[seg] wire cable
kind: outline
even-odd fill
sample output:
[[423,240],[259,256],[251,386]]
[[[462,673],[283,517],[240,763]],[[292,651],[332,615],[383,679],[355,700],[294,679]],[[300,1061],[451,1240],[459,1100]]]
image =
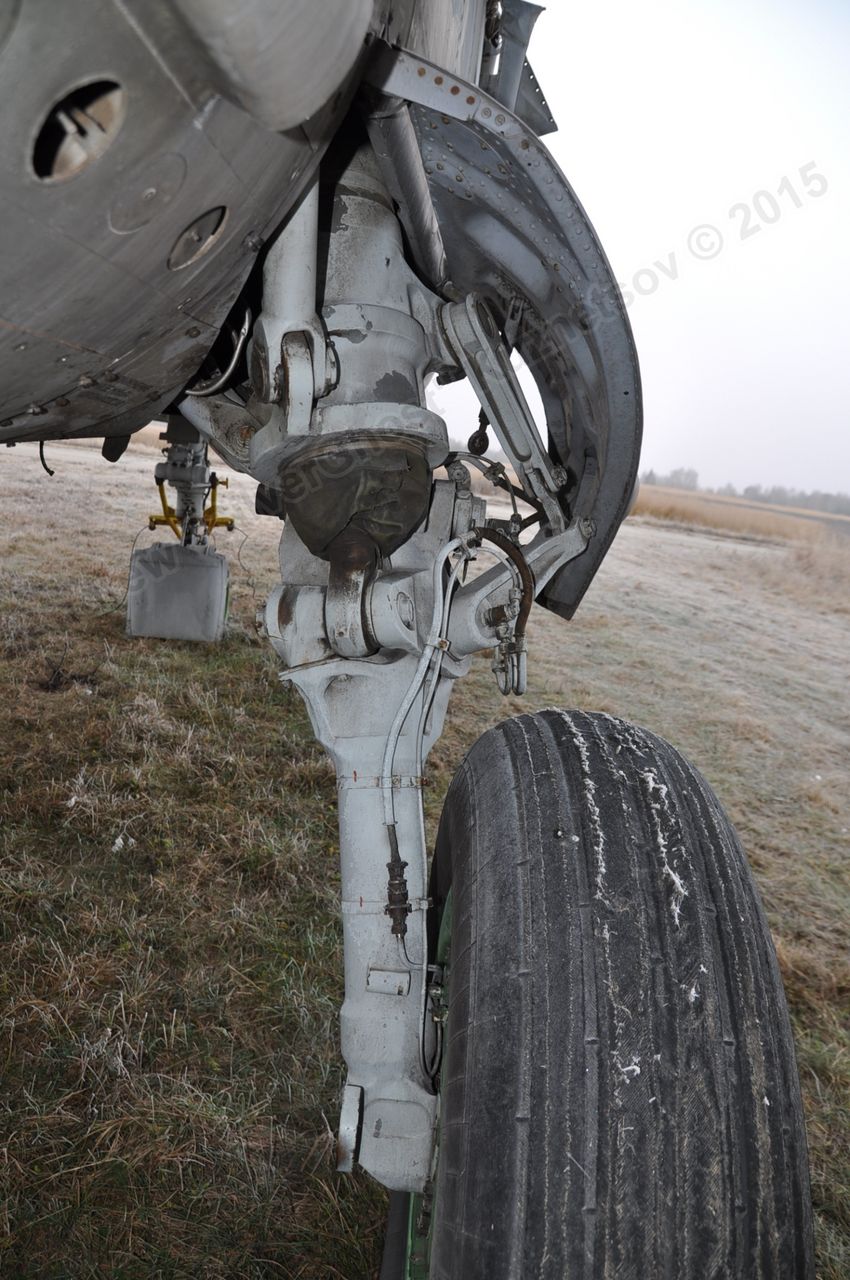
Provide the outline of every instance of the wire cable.
[[[435,649],[428,687],[424,690],[415,739],[415,775],[421,777],[424,766],[424,741],[427,723],[434,697],[439,684],[445,649]],[[425,1054],[425,1034],[428,992],[428,962],[427,937],[423,937],[423,956],[419,966],[421,970],[421,998],[419,1055],[421,1069],[426,1077],[433,1081],[439,1063],[441,1050],[441,1028],[437,1025],[438,1041],[432,1063],[428,1065]],[[470,548],[463,546],[461,555],[453,569],[446,584],[440,631],[442,637],[447,637],[449,616],[454,592],[471,556]],[[422,852],[422,877],[423,887],[428,885],[428,860],[423,806],[420,804],[420,848]],[[409,962],[405,946],[404,953]]]
[[[413,704],[425,684],[414,741],[414,768],[416,777],[421,779],[427,720],[439,683],[445,648],[450,612],[455,590],[472,554],[470,547],[463,539],[457,538],[444,545],[437,557],[433,573],[434,605],[430,629],[411,682],[391,725],[382,759],[380,783],[390,850],[390,866],[399,866],[399,875],[403,870],[397,833],[392,778],[398,742]],[[476,529],[472,531],[479,541],[488,541],[491,545],[482,549],[508,564],[523,593],[519,618],[525,623],[530,607],[524,609],[529,586],[533,595],[533,577],[521,553],[507,537],[489,529]],[[420,969],[420,1026],[419,1051],[420,1067],[426,1079],[433,1080],[439,1064],[440,1052],[440,1033],[431,1065],[426,1061],[425,1040],[428,993],[428,964],[427,941],[423,931],[421,959],[417,963],[409,957],[403,933],[397,936],[399,948],[408,967]],[[428,866],[423,807],[420,803],[419,810],[422,887],[427,888]],[[443,585],[444,565],[458,549],[462,552]]]
[[532,507],[542,519],[543,510],[542,504],[520,487],[511,483],[502,464],[490,459],[464,451],[453,451],[449,459],[460,459],[476,467],[497,490],[507,493],[511,500],[514,514],[519,515],[516,505],[517,499]]
[[[443,655],[438,643],[445,613],[444,566],[452,554],[460,547],[466,548],[463,539],[455,538],[446,543],[436,557],[432,578],[434,605],[430,628],[412,679],[390,727],[382,759],[380,780],[385,822],[390,848],[390,891],[393,886],[393,877],[402,875],[404,866],[401,860],[396,826],[393,783],[393,768],[399,739],[411,709],[421,689],[436,654]],[[425,1078],[430,1078],[424,1052],[424,1040],[428,990],[427,977],[427,939],[423,913],[422,956],[418,964],[411,960],[407,952],[403,931],[396,934],[400,949],[409,967],[420,969],[420,1030],[418,1051],[421,1069]],[[419,807],[422,893],[426,893],[428,873],[423,811],[421,801]],[[462,559],[450,575],[450,582],[456,582]],[[420,741],[417,735],[416,758],[420,757]],[[392,906],[392,896],[390,892],[387,906]]]
[[49,467],[46,461],[44,448],[45,440],[39,440],[39,458],[43,469],[45,470],[49,477],[53,477],[55,475],[55,471]]
[[127,577],[127,584],[124,593],[119,601],[108,609],[94,616],[101,618],[108,616],[118,610],[124,604],[128,597],[129,593],[132,570],[132,557],[139,539],[144,532],[149,531],[149,525],[146,524],[140,528],[135,537],[131,546],[130,564]]

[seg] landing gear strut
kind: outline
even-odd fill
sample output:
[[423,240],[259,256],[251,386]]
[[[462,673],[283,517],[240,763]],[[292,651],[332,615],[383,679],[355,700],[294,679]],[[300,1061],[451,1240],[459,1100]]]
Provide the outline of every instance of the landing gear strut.
[[[262,302],[246,352],[246,375],[221,394],[182,399],[179,410],[226,457],[263,485],[263,503],[286,518],[280,549],[281,584],[268,599],[262,623],[337,772],[345,981],[339,1036],[347,1070],[339,1128],[339,1169],[361,1168],[408,1201],[410,1232],[381,1274],[401,1280],[465,1280],[698,1274],[705,1253],[714,1275],[805,1276],[809,1248],[802,1117],[786,1016],[762,917],[730,826],[702,782],[667,744],[606,718],[551,713],[507,722],[474,747],[449,793],[434,866],[429,873],[422,801],[424,760],[440,734],[451,690],[477,651],[490,650],[500,691],[523,693],[528,659],[525,625],[533,599],[569,618],[626,511],[636,472],[640,389],[630,331],[614,280],[581,208],[538,140],[496,100],[401,51],[386,49],[364,109],[375,113],[339,141],[263,261]],[[426,404],[426,379],[468,379],[507,461],[481,458],[482,430],[469,453],[451,450],[445,422]],[[498,519],[471,489],[469,465],[480,468],[512,498],[513,515]],[[520,353],[540,392],[548,433],[544,443],[510,359]]]
[[[154,475],[162,509],[149,517],[149,528],[169,528],[178,542],[161,543],[132,553],[127,608],[127,631],[132,636],[217,642],[223,635],[228,604],[229,576],[226,558],[214,550],[209,537],[217,527],[234,528],[234,518],[218,514],[217,489],[227,486],[227,479],[220,480],[209,468],[207,441],[180,415],[170,416],[165,434],[164,460],[157,464]],[[174,504],[170,503],[166,484],[175,491]]]

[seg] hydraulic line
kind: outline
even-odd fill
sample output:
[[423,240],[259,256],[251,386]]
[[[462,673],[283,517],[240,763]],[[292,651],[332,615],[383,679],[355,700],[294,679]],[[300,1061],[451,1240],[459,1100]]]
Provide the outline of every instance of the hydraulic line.
[[246,344],[250,330],[252,319],[252,312],[248,308],[240,330],[236,338],[232,356],[226,368],[217,379],[211,383],[186,391],[187,395],[201,398],[211,396],[223,390],[233,373]]
[[[416,748],[415,775],[421,777],[423,770],[424,738],[427,719],[438,683],[445,650],[439,647],[434,653],[430,673],[426,672],[426,679],[430,678],[430,682],[423,696],[416,736]],[[459,577],[471,554],[468,548],[464,548],[462,555],[453,569],[446,585],[440,632],[441,636],[446,637],[448,630],[448,623],[452,597],[457,586]]]
[[518,640],[524,637],[527,622],[535,596],[535,585],[532,572],[520,548],[499,530],[487,527],[477,527],[473,532],[481,539],[490,542],[501,550],[511,560],[519,575],[522,587],[522,596],[519,613],[514,630],[514,637]]
[[392,768],[398,741],[410,710],[425,678],[440,636],[444,597],[442,578],[444,564],[450,555],[459,547],[464,545],[463,539],[455,538],[444,545],[437,557],[433,572],[434,610],[430,629],[411,683],[391,725],[383,755],[380,784],[382,792],[386,827],[395,827],[395,818],[392,782]]
[[460,459],[473,466],[482,473],[496,489],[507,493],[511,500],[514,514],[518,515],[516,504],[517,499],[534,508],[539,517],[542,512],[542,506],[538,500],[530,495],[524,490],[510,481],[502,465],[486,458],[466,451],[454,451],[450,457],[452,459]]
[[[471,554],[470,548],[462,538],[455,538],[441,549],[434,566],[434,608],[430,629],[412,680],[393,721],[383,755],[380,780],[390,852],[388,864],[388,913],[393,921],[392,929],[407,964],[421,970],[420,1065],[425,1076],[432,1080],[439,1053],[430,1067],[426,1060],[424,1039],[428,992],[428,955],[424,940],[422,958],[416,963],[408,955],[404,939],[407,931],[406,917],[411,910],[404,873],[407,865],[401,857],[395,818],[392,772],[399,738],[417,696],[422,690],[422,700],[415,738],[415,773],[420,776],[423,768],[424,742],[428,714],[439,682],[452,599],[460,576]],[[507,561],[519,579],[522,597],[515,633],[519,638],[524,632],[534,593],[533,576],[521,552],[506,536],[495,530],[477,528],[471,531],[479,542],[489,542],[491,554]],[[423,885],[427,884],[427,855],[423,816],[420,810]],[[443,574],[446,561],[459,549],[462,553],[443,586]]]
[[[435,657],[442,663],[443,648],[438,645],[447,615],[446,596],[450,597],[469,551],[462,538],[455,538],[443,546],[436,559],[433,574],[434,606],[430,629],[410,685],[392,723],[383,755],[380,780],[390,852],[388,864],[388,901],[386,909],[392,920],[392,931],[407,964],[412,968],[419,968],[421,975],[419,1058],[424,1077],[431,1078],[424,1052],[424,1029],[427,1006],[427,971],[428,961],[426,939],[423,931],[421,960],[416,964],[408,955],[404,939],[407,931],[406,917],[411,910],[404,873],[406,865],[400,854],[395,817],[392,772],[398,741],[409,713],[420,691]],[[422,886],[426,889],[428,868],[423,815],[420,802],[419,812]],[[442,581],[445,562],[460,547],[466,553],[452,571],[445,592]],[[421,722],[417,729],[416,760],[421,761],[422,752],[420,732]]]

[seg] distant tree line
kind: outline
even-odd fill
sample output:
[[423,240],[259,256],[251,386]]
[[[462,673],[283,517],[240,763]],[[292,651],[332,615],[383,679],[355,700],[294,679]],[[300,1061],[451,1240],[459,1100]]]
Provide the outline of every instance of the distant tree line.
[[698,473],[695,469],[685,468],[678,468],[667,474],[660,474],[651,469],[643,473],[640,478],[642,483],[676,488],[686,490],[695,491],[699,488],[698,481]]
[[662,474],[650,469],[641,474],[641,483],[714,494],[726,497],[738,497],[751,501],[772,505],[797,507],[826,512],[831,514],[850,515],[850,495],[842,493],[832,493],[820,491],[805,491],[783,486],[749,485],[740,490],[728,483],[716,489],[698,486],[698,471],[691,468],[677,468],[666,474]]

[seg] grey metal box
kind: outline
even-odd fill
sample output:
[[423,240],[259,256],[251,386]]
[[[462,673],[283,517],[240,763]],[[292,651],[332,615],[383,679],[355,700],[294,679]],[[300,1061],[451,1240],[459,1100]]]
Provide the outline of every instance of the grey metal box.
[[224,632],[228,604],[229,574],[226,558],[208,548],[155,543],[152,547],[134,552],[131,558],[127,611],[127,632],[130,636],[214,642],[220,640]]

